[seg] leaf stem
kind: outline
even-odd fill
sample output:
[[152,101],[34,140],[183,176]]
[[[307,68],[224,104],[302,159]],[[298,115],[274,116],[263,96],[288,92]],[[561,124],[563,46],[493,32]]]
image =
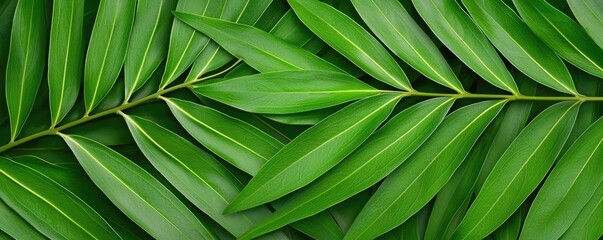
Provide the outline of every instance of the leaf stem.
[[166,89],[161,89],[155,93],[136,100],[131,102],[128,102],[116,107],[109,109],[90,115],[86,114],[80,119],[55,127],[12,141],[5,145],[0,147],[0,153],[1,153],[14,147],[27,142],[44,136],[53,135],[70,128],[108,115],[115,114],[121,111],[146,103],[157,99],[163,95],[176,90],[184,88],[189,88],[191,85],[201,81],[217,77],[227,72],[240,63],[242,60],[238,60],[230,66],[221,71],[211,75],[191,81],[182,83]]
[[[125,103],[119,106],[90,115],[86,115],[77,120],[30,135],[10,142],[5,145],[0,147],[0,153],[27,142],[44,136],[53,135],[70,128],[108,115],[115,114],[121,111],[158,99],[170,92],[184,88],[189,88],[194,84],[201,81],[217,77],[229,71],[242,61],[239,60],[220,72],[192,81],[182,83],[165,89],[161,89],[155,93],[133,101]],[[489,99],[505,99],[511,101],[598,101],[603,101],[603,97],[593,96],[535,96],[515,95],[493,94],[452,93],[436,93],[412,91],[413,92],[383,90],[382,93],[396,93],[408,96],[441,97],[464,98]]]

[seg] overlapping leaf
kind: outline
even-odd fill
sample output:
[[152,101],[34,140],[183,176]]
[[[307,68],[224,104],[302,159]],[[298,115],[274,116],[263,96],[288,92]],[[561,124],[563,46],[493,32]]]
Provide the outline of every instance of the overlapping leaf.
[[464,107],[449,115],[427,141],[406,161],[387,177],[365,206],[348,231],[344,239],[369,239],[374,238],[398,226],[408,219],[425,206],[446,183],[450,178],[469,152],[477,139],[506,103],[506,101],[485,101]]
[[226,210],[230,212],[246,209],[274,200],[306,185],[334,166],[366,140],[372,133],[389,115],[401,96],[392,94],[385,94],[364,99],[352,104],[330,116],[318,124],[307,130],[284,147],[263,166],[258,173],[246,186],[243,190],[232,202]]

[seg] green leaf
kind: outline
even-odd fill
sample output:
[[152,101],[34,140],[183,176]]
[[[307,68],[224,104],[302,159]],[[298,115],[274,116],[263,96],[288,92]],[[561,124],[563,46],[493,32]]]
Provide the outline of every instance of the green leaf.
[[570,63],[589,73],[599,77],[603,77],[603,49],[596,44],[579,24],[544,0],[513,0],[513,1],[525,23],[529,26],[531,30],[562,57]]
[[603,3],[599,1],[579,0],[568,0],[567,2],[569,5],[577,20],[585,30],[595,43],[597,43],[599,47],[603,48]]
[[434,202],[425,233],[425,239],[449,239],[455,229],[462,219],[468,207],[473,194],[477,179],[481,168],[489,149],[492,145],[495,136],[499,130],[502,122],[507,113],[500,113],[488,127],[480,137],[466,158],[443,188],[438,192]]
[[6,98],[5,93],[6,93],[5,89],[6,66],[10,44],[9,44],[11,32],[12,24],[17,3],[17,0],[9,0],[0,3],[0,124],[4,122],[8,117],[7,108],[5,100]]
[[279,228],[288,224],[320,212],[370,187],[386,176],[409,157],[430,135],[434,131],[445,116],[454,101],[452,98],[436,98],[415,105],[398,114],[390,120],[355,151],[334,168],[297,193],[267,219],[259,223],[241,238],[250,239]]
[[342,106],[337,106],[327,108],[320,109],[304,112],[289,114],[264,114],[263,116],[273,121],[285,124],[292,125],[314,125],[338,110],[342,108]]
[[33,106],[41,81],[45,65],[46,51],[48,41],[45,9],[46,5],[44,0],[20,0],[17,4],[13,20],[8,61],[6,67],[6,100],[10,120],[11,132],[11,140],[15,140],[23,127],[28,116]]
[[521,237],[528,239],[558,239],[567,230],[594,193],[597,187],[603,180],[603,175],[599,173],[603,170],[603,126],[603,120],[598,120],[581,135],[559,161],[547,178],[531,206],[522,230]]
[[0,199],[0,217],[3,221],[0,224],[0,230],[6,233],[16,239],[47,239],[17,213],[5,203]]
[[406,161],[387,177],[365,206],[347,233],[344,239],[372,239],[392,229],[401,224],[423,208],[449,180],[455,171],[465,158],[480,135],[503,107],[507,101],[485,101],[461,108],[448,116],[426,142]]
[[301,48],[263,31],[253,27],[222,20],[178,12],[174,15],[179,19],[205,34],[211,38],[236,57],[242,60],[260,72],[267,72],[287,70],[321,70],[328,71],[341,72],[343,71],[324,60]]
[[563,235],[561,239],[597,239],[603,236],[603,183],[601,183],[592,197],[584,207],[578,216],[570,227]]
[[[169,99],[164,99],[180,123],[192,136],[215,154],[228,161],[236,167],[254,176],[265,163],[269,159],[280,149],[283,147],[283,144],[262,131],[238,119],[226,115],[211,108],[186,101],[173,98]],[[327,214],[318,215],[306,222],[301,222],[291,225],[306,234],[315,237],[341,237],[342,233],[331,230],[338,227],[330,216]]]
[[306,185],[323,174],[338,163],[366,140],[372,133],[389,115],[401,96],[392,94],[384,94],[365,99],[352,104],[337,112],[301,134],[283,148],[267,162],[228,207],[226,211],[231,212],[243,210],[274,200]]
[[134,22],[124,65],[125,100],[129,100],[134,91],[138,90],[148,80],[159,65],[167,56],[170,26],[173,18],[171,11],[176,7],[177,0],[143,1],[139,0],[136,9],[136,15]]
[[442,42],[447,47],[470,68],[483,78],[497,87],[515,94],[520,93],[511,75],[500,57],[494,48],[469,16],[455,0],[412,0],[414,6],[428,26]]
[[57,125],[67,114],[76,102],[80,89],[82,78],[84,50],[83,39],[84,5],[85,0],[58,0],[53,2],[53,13],[50,38],[48,70],[49,100],[52,126]]
[[482,188],[453,236],[454,239],[467,239],[484,238],[490,234],[515,212],[545,176],[555,160],[570,133],[578,112],[579,103],[567,102],[561,102],[548,108],[537,116],[519,135],[500,158],[485,181]]
[[90,139],[74,135],[68,135],[60,134],[69,146],[86,172],[92,180],[116,206],[141,227],[155,238],[172,238],[179,236],[183,238],[204,239],[216,239],[212,232],[203,225],[183,203],[154,177],[128,159],[111,149]]
[[509,61],[515,67],[526,75],[538,82],[546,86],[561,92],[575,95],[579,95],[575,88],[573,81],[565,65],[552,49],[546,46],[515,13],[514,11],[501,0],[462,0],[465,6],[477,24],[496,47]]
[[111,238],[116,239],[120,238],[104,219],[88,205],[68,190],[41,172],[8,158],[0,157],[0,181],[1,189],[0,196],[9,206],[46,236],[55,239],[90,239]]
[[[220,17],[220,19],[247,25],[253,26],[266,11],[272,2],[272,0],[255,0],[251,5],[249,0],[240,1],[225,1],[227,5]],[[186,80],[184,81],[189,82],[198,79],[204,74],[219,68],[233,59],[234,57],[222,48],[215,41],[209,41],[195,61]],[[243,9],[239,10],[240,6]]]
[[347,58],[370,75],[377,79],[397,88],[409,91],[413,90],[407,77],[391,55],[387,51],[377,40],[352,19],[329,5],[315,0],[289,0],[290,5],[300,19],[308,28],[329,45]]
[[86,113],[90,113],[101,101],[109,92],[115,83],[120,72],[125,58],[132,26],[134,19],[136,0],[101,0],[95,22],[87,52],[84,74],[84,97],[86,108]]
[[[164,73],[161,81],[160,88],[164,88],[170,83],[180,76],[195,60],[210,40],[199,32],[177,19],[174,19],[171,30],[168,54]],[[185,12],[193,14],[200,14],[206,16],[219,17],[224,9],[227,1],[195,0],[179,0],[176,9],[179,12]]]
[[217,222],[232,234],[237,237],[249,229],[257,222],[268,216],[271,212],[265,207],[256,208],[235,214],[223,215],[222,213],[231,200],[243,189],[243,185],[223,166],[214,158],[183,138],[151,121],[139,117],[122,114],[126,120],[129,128],[140,149],[157,170],[181,193],[196,206]]
[[198,141],[214,153],[230,163],[239,169],[251,175],[255,175],[266,161],[282,148],[283,144],[269,135],[247,123],[235,118],[226,115],[214,109],[191,102],[175,99],[166,99],[166,102],[182,126]]
[[195,85],[194,90],[197,93],[215,100],[249,112],[279,114],[296,113],[329,107],[372,95],[378,94],[380,91],[346,74],[334,72],[300,70],[265,73],[229,79],[213,83],[209,82]]
[[378,1],[370,0],[352,0],[353,5],[360,15],[370,28],[389,49],[411,66],[429,78],[442,85],[461,93],[465,92],[461,84],[448,64],[435,45],[408,13],[400,2],[396,0],[382,0]]

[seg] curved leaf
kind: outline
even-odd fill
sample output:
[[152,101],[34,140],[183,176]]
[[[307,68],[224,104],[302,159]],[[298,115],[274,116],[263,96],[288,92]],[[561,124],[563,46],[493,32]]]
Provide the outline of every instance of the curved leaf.
[[0,199],[0,217],[3,221],[0,222],[0,231],[2,231],[9,235],[15,239],[47,239],[39,232],[17,213],[5,203]]
[[9,115],[11,130],[11,140],[15,140],[19,134],[33,106],[41,81],[45,65],[46,51],[48,40],[45,13],[45,9],[46,5],[44,0],[32,0],[30,1],[18,1],[14,15],[11,34],[10,47],[6,69],[6,101]]
[[[180,76],[194,61],[209,41],[209,38],[177,19],[174,19],[170,34],[169,47],[165,70],[159,88],[163,88]],[[195,0],[179,0],[176,9],[176,11],[202,15],[216,17],[220,16],[224,8],[227,1]]]
[[0,124],[4,122],[8,117],[6,102],[5,89],[6,85],[5,80],[7,68],[6,67],[10,44],[9,44],[11,33],[12,23],[17,4],[17,0],[9,0],[0,3],[0,66]]
[[289,114],[267,114],[261,115],[273,121],[285,124],[292,125],[314,125],[324,119],[338,110],[342,108],[342,106],[335,106],[327,108],[320,109],[304,112]]
[[[263,14],[275,14],[267,12],[272,0],[240,0],[238,1],[225,1],[227,5],[219,18],[226,20],[252,26],[258,21]],[[233,59],[234,57],[222,48],[215,41],[209,41],[197,58],[194,62],[187,77],[186,82],[190,82],[199,78],[204,74],[219,68]],[[243,9],[238,9],[240,5]]]
[[539,191],[531,206],[522,229],[521,238],[526,239],[558,239],[569,227],[592,196],[603,179],[601,172],[603,168],[603,120],[598,120],[581,135],[558,162]]
[[579,24],[544,0],[512,0],[524,21],[534,33],[560,55],[570,63],[589,73],[599,77],[603,77],[603,49],[594,42]]
[[84,74],[84,97],[86,108],[86,113],[90,113],[101,101],[109,92],[115,83],[123,65],[128,46],[128,42],[134,18],[136,2],[135,0],[101,0],[95,21],[87,53]]
[[461,93],[465,92],[463,87],[450,67],[435,45],[408,13],[399,1],[395,0],[352,0],[353,5],[363,19],[384,44],[398,56],[411,66],[429,78],[442,85]]
[[82,78],[81,78],[84,54],[83,35],[84,9],[85,0],[58,0],[53,2],[53,13],[50,40],[48,64],[48,72],[49,100],[52,126],[58,124],[67,114],[76,102],[80,89]]
[[169,0],[149,1],[139,0],[136,9],[136,14],[124,65],[125,100],[129,100],[134,91],[138,90],[148,80],[159,65],[167,56],[170,26],[173,18],[171,11],[176,7],[177,0]]
[[175,16],[179,19],[205,34],[215,41],[236,57],[241,59],[260,72],[266,72],[286,70],[321,70],[339,72],[343,71],[330,63],[301,48],[263,31],[250,26],[239,24],[232,22],[195,15],[176,12]]
[[177,99],[166,99],[166,102],[182,126],[198,141],[214,153],[230,163],[234,166],[252,175],[256,174],[265,162],[283,147],[282,143],[260,130],[242,121],[224,114],[214,109],[190,102]]
[[552,49],[551,49],[535,35],[525,23],[516,15],[514,11],[501,0],[462,0],[465,6],[477,24],[484,32],[500,52],[518,69],[526,75],[540,83],[555,90],[569,94],[578,95],[571,77],[565,65]]
[[603,48],[603,2],[598,1],[582,0],[567,0],[567,4],[568,3],[577,20],[589,35],[593,41],[597,43],[599,47]]
[[406,221],[427,204],[446,183],[450,178],[469,152],[480,135],[503,107],[507,101],[485,101],[464,107],[454,112],[445,118],[442,123],[427,141],[406,161],[387,177],[365,206],[348,231],[344,239],[371,239],[383,234]]
[[579,103],[563,102],[548,108],[537,116],[519,135],[500,158],[485,181],[481,190],[454,234],[452,239],[468,239],[483,238],[487,236],[502,224],[515,212],[545,176],[555,160],[570,133],[578,112]]
[[366,140],[372,133],[389,115],[401,96],[392,94],[384,94],[358,101],[337,112],[301,134],[283,148],[266,163],[252,180],[246,186],[243,190],[231,203],[225,211],[229,212],[238,211],[259,205],[274,200],[306,185],[323,174],[338,163]]
[[430,135],[434,131],[445,116],[455,99],[438,98],[426,101],[413,106],[398,114],[390,120],[364,143],[338,165],[328,172],[297,193],[267,219],[259,223],[241,238],[250,239],[279,228],[288,224],[320,212],[370,187],[386,176],[409,157]]
[[301,112],[324,108],[340,104],[357,99],[377,94],[381,92],[347,74],[332,72],[303,70],[305,71],[288,71],[265,73],[223,80],[215,83],[205,82],[195,85],[194,90],[197,93],[248,112],[281,114]]
[[60,134],[69,146],[86,172],[92,180],[116,206],[141,227],[155,238],[172,238],[179,236],[183,238],[202,239],[217,239],[193,214],[178,198],[150,174],[123,156],[111,149],[90,139],[78,136]]
[[460,59],[470,68],[483,78],[497,87],[515,94],[519,94],[519,91],[512,77],[497,52],[466,12],[459,5],[456,0],[413,0],[414,7],[436,36]]
[[101,216],[74,194],[47,176],[43,173],[8,158],[0,157],[0,183],[1,187],[0,196],[9,206],[46,236],[59,239],[97,239],[104,238],[121,239]]
[[371,35],[352,19],[327,4],[314,0],[288,0],[289,3],[302,22],[313,32],[324,41],[370,75],[377,79],[397,88],[409,91],[413,91],[408,79],[400,67],[393,58],[381,44]]
[[126,120],[129,129],[141,150],[147,158],[159,172],[191,202],[235,236],[239,236],[249,229],[257,222],[268,216],[271,212],[265,207],[257,208],[234,214],[225,215],[221,214],[228,204],[243,188],[242,184],[223,166],[214,158],[191,143],[172,132],[148,120],[139,117],[122,114]]
[[596,191],[592,197],[584,207],[578,216],[570,227],[563,235],[561,239],[595,239],[600,238],[603,234],[603,183],[599,185]]

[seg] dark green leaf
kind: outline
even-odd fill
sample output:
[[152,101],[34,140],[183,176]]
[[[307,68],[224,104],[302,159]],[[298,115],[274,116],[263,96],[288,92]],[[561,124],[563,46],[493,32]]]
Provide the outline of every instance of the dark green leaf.
[[11,140],[15,140],[23,127],[34,104],[35,99],[41,82],[45,64],[48,40],[45,12],[46,0],[22,0],[18,2],[14,15],[11,34],[10,47],[6,69],[6,101],[10,118],[11,132]]
[[57,0],[53,2],[53,13],[50,37],[48,69],[49,100],[52,126],[56,125],[64,118],[75,103],[79,93],[82,80],[84,50],[83,39],[84,5],[85,0]]
[[120,238],[104,219],[88,205],[70,191],[41,172],[8,158],[0,157],[0,183],[1,187],[0,196],[9,206],[46,236],[55,239],[92,239],[109,238],[116,239]]

